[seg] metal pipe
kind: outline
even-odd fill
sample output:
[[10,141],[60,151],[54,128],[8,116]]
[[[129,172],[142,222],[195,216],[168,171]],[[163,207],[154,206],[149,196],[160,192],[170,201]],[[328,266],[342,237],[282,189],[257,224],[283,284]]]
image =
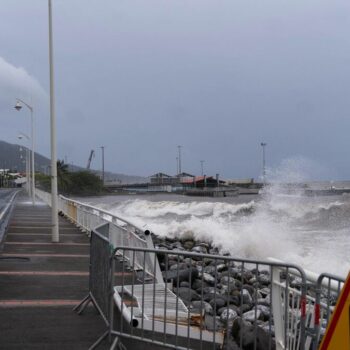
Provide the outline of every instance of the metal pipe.
[[104,186],[104,175],[105,177],[104,170],[104,150],[105,146],[101,146],[102,154],[102,183]]
[[261,142],[262,150],[262,154],[263,160],[262,158],[263,163],[262,165],[263,179],[263,183],[266,184],[266,169],[265,152],[265,148],[267,144],[268,143]]
[[57,177],[57,166],[56,143],[56,127],[55,104],[54,79],[53,45],[52,20],[52,7],[51,0],[48,0],[48,9],[49,31],[49,56],[50,78],[50,120],[51,142],[51,204],[52,226],[52,242],[59,242],[59,232],[58,215],[57,208],[58,204]]
[[178,154],[179,166],[179,170],[178,174],[181,174],[182,171],[181,166],[181,150],[182,146],[180,145],[178,145]]
[[200,160],[201,166],[201,173],[202,177],[204,174],[204,170],[203,166],[204,160]]
[[[21,99],[17,98],[16,97],[17,102],[15,108],[15,109],[19,111],[22,108],[20,103],[21,103],[27,107],[30,111],[31,121],[31,170],[32,174],[31,179],[31,188],[32,204],[35,205],[35,165],[34,156],[35,152],[34,145],[35,144],[34,139],[34,124],[33,107]],[[23,133],[21,134],[24,136],[29,140],[29,137]]]
[[32,193],[32,201],[34,206],[35,204],[35,153],[34,130],[34,123],[33,112],[33,108],[30,109],[31,113],[31,137],[32,145],[31,154],[32,172],[32,179],[31,183]]

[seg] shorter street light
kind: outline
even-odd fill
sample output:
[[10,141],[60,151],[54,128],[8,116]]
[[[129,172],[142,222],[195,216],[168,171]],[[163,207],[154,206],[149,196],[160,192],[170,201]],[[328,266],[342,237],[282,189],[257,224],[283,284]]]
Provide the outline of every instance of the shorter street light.
[[[27,178],[26,187],[27,191],[30,196],[31,196],[30,186],[31,182],[31,178],[30,171],[31,167],[30,160],[29,149],[30,148],[26,147],[26,158],[25,162],[26,166],[26,180]],[[24,138],[29,141],[30,140],[29,136],[24,133],[20,133],[18,136],[18,139],[22,140]]]
[[32,142],[31,149],[31,169],[32,173],[31,182],[31,188],[32,202],[34,206],[35,204],[35,171],[34,152],[35,154],[34,147],[34,124],[33,111],[33,107],[28,104],[22,100],[18,98],[16,100],[16,104],[14,108],[19,112],[22,108],[22,104],[26,106],[30,111],[31,121],[31,144]]

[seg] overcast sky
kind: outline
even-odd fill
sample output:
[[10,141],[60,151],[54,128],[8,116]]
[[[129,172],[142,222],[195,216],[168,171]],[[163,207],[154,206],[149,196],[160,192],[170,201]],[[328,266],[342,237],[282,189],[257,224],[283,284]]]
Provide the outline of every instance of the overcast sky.
[[[160,171],[172,174],[176,172],[177,145],[183,145],[183,170],[192,173],[200,173],[200,160],[204,160],[205,173],[233,178],[258,177],[261,173],[261,140],[267,143],[266,155],[268,167],[276,167],[284,160],[296,156],[317,165],[311,171],[313,178],[350,179],[350,2],[346,0],[258,0],[53,0],[55,69],[56,85],[58,156],[85,167],[91,148],[98,152],[91,166],[100,168],[101,158],[99,146],[105,145],[106,169],[127,174],[148,175]],[[24,109],[19,113],[13,109],[16,96],[32,102],[36,112],[37,152],[50,156],[49,129],[49,90],[47,0],[2,0],[0,8],[0,139],[13,143],[17,142],[16,136],[19,131],[29,133],[29,113]]]

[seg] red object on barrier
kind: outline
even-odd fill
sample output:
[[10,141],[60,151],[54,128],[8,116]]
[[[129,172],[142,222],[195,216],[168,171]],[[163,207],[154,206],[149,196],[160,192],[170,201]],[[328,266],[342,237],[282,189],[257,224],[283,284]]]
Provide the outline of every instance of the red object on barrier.
[[314,309],[315,317],[315,322],[314,320],[315,325],[319,325],[320,323],[320,304],[315,304],[315,311]]

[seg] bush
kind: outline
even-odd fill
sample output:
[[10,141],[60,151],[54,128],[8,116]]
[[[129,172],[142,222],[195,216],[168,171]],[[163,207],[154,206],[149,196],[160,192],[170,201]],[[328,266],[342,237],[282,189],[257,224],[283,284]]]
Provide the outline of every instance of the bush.
[[[57,172],[58,192],[64,194],[87,195],[93,195],[101,193],[103,190],[103,184],[101,179],[96,175],[88,171],[70,172],[66,166],[63,161],[57,161]],[[40,188],[46,191],[51,192],[51,177],[47,175],[41,174],[36,174],[36,180]]]
[[97,194],[103,191],[103,184],[101,179],[96,175],[90,172],[86,171],[80,171],[78,172],[70,172],[69,174],[70,184],[69,182],[68,192],[72,194],[84,194],[82,195],[91,194]]

